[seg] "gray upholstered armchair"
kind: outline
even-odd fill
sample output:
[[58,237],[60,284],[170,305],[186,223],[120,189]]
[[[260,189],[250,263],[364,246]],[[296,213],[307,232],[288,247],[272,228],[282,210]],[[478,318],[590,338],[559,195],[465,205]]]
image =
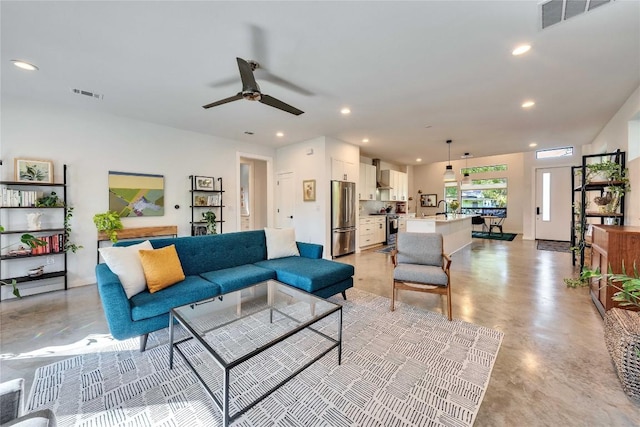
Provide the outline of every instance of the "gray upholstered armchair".
[[448,309],[448,319],[452,320],[451,288],[450,283],[450,268],[451,260],[443,251],[443,244],[442,235],[438,233],[418,233],[402,232],[397,235],[396,249],[391,252],[392,261],[394,265],[392,297],[391,302],[391,312],[395,309],[396,292],[398,289],[447,295]]
[[23,415],[24,385],[24,380],[21,378],[0,383],[0,425],[3,427],[15,426],[26,427],[56,427],[56,420],[55,416],[51,410],[47,409],[36,411]]

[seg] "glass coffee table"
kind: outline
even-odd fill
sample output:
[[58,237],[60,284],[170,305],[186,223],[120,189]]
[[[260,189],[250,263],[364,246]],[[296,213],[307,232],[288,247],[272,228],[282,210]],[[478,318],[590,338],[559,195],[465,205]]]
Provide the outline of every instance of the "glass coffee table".
[[[268,280],[234,292],[172,309],[170,313],[170,343],[169,366],[173,369],[174,349],[181,355],[222,413],[222,423],[226,426],[305,369],[337,347],[338,364],[341,364],[342,340],[342,306],[274,280]],[[202,355],[194,356],[193,345],[197,345],[193,340],[204,348],[204,353],[212,358],[213,364],[203,363]],[[175,341],[174,326],[176,320],[188,333],[188,337]],[[234,378],[230,375],[235,367]]]

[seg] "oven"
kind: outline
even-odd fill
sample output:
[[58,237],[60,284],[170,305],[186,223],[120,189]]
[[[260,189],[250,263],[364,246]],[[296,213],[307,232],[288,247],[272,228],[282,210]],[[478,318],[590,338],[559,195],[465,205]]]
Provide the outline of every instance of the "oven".
[[386,214],[386,240],[385,245],[391,245],[395,246],[397,237],[399,222],[399,216],[396,214]]

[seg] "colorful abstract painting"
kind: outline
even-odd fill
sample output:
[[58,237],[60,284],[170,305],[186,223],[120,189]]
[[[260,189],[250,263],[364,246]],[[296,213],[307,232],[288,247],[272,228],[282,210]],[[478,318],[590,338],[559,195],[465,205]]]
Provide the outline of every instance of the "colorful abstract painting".
[[164,177],[160,175],[143,174],[109,171],[109,210],[114,211],[119,213],[121,217],[140,216],[164,216]]

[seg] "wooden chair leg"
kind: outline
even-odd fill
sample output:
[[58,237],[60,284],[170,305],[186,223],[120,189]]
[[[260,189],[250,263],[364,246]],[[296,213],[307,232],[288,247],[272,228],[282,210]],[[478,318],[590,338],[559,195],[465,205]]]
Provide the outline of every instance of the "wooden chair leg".
[[395,282],[394,280],[392,290],[391,307],[390,306],[391,311],[394,311],[395,309],[395,299],[396,291]]
[[452,319],[452,308],[451,293],[451,289],[449,285],[447,287],[447,291],[448,311],[448,320],[451,321]]

